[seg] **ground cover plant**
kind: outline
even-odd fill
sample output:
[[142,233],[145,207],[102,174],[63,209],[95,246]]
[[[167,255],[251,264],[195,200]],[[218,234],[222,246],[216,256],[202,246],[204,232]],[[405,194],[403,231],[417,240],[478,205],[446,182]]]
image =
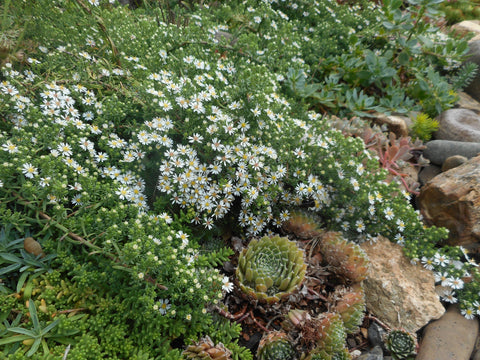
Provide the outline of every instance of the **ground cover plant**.
[[[5,358],[140,359],[179,359],[218,355],[225,358],[252,359],[254,354],[240,343],[244,315],[255,321],[260,308],[267,322],[253,324],[266,333],[270,315],[283,318],[283,334],[266,335],[262,354],[277,353],[268,342],[279,342],[288,355],[292,345],[312,358],[347,357],[345,334],[357,328],[360,310],[351,322],[341,310],[348,298],[362,311],[362,294],[342,269],[334,304],[337,312],[325,314],[311,313],[309,307],[297,308],[293,289],[300,289],[301,281],[274,299],[279,303],[275,311],[249,300],[240,317],[233,312],[245,305],[238,277],[221,265],[228,260],[235,262],[252,237],[285,233],[285,224],[300,210],[311,214],[300,222],[318,236],[328,230],[335,246],[343,249],[340,255],[324,245],[322,254],[335,253],[329,262],[348,265],[349,259],[361,257],[355,245],[382,235],[404,246],[406,255],[432,269],[445,289],[444,300],[459,303],[466,317],[478,315],[479,276],[475,263],[462,248],[437,246],[446,236],[446,229],[425,228],[418,213],[408,203],[411,195],[386,178],[397,158],[373,151],[361,137],[334,129],[330,115],[367,116],[371,110],[398,110],[397,105],[379,105],[378,88],[392,89],[407,110],[422,109],[427,115],[453,105],[455,77],[443,77],[447,66],[457,63],[466,50],[465,42],[447,37],[427,40],[434,27],[423,16],[432,15],[435,1],[414,4],[404,13],[395,1],[379,7],[367,2],[352,7],[331,2],[288,2],[253,1],[181,5],[150,2],[133,11],[112,1],[36,1],[15,6],[7,0],[2,8],[2,28],[5,35],[0,101],[0,220],[0,276],[0,342]],[[273,284],[266,269],[261,277],[251,275],[252,266],[244,263],[242,276],[254,293],[283,286],[281,279]],[[314,265],[304,269],[296,255],[278,255],[273,245],[261,245],[276,255],[296,259],[293,267],[313,276]],[[307,328],[313,324],[333,329],[320,338],[308,338]],[[308,261],[315,252],[315,241],[297,244]],[[401,47],[395,50],[387,39],[406,30],[411,32],[396,38]],[[406,94],[405,79],[415,82],[418,91]],[[275,240],[278,248],[293,247],[287,240]],[[363,74],[361,83],[353,82],[353,73]],[[305,281],[302,290],[314,290],[311,282]],[[377,42],[369,43],[370,34],[378,32]],[[374,73],[390,74],[388,79],[375,77]],[[269,260],[257,255],[261,265]],[[384,56],[371,57],[378,49]],[[244,239],[234,243],[232,235]],[[402,61],[406,55],[416,61]]]

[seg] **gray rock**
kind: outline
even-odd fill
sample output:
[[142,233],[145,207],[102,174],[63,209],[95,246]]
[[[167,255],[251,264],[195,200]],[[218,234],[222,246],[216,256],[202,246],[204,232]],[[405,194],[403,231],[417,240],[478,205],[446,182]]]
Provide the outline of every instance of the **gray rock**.
[[431,163],[441,166],[445,161],[448,157],[456,155],[464,156],[469,159],[475,156],[480,153],[480,142],[466,142],[458,141],[438,140],[434,140],[426,143],[426,148],[423,152],[423,156],[431,161]]
[[459,313],[458,306],[450,306],[447,312],[438,320],[427,325],[416,360],[469,360],[472,353],[478,333],[478,319],[468,320]]
[[[469,50],[467,56],[470,56],[466,62],[471,62],[480,65],[480,39],[475,41],[469,41]],[[465,91],[475,99],[480,101],[480,72],[477,72],[475,77],[468,87],[465,88]]]
[[421,185],[424,185],[429,181],[442,172],[440,166],[432,164],[431,164],[421,169],[419,176],[419,181]]
[[460,155],[453,155],[455,156],[448,157],[445,161],[442,166],[441,171],[444,172],[459,166],[463,164],[469,160],[465,157]]
[[435,139],[446,140],[472,142],[480,142],[480,116],[471,110],[465,109],[450,109],[441,113],[437,118],[439,122],[439,130],[434,133],[433,135]]
[[383,360],[383,351],[381,347],[379,346],[375,346],[375,347],[366,353],[357,358],[357,360]]
[[374,322],[369,326],[368,331],[368,339],[369,341],[372,346],[379,346],[383,347],[384,339],[386,335],[386,331],[379,325],[375,322]]

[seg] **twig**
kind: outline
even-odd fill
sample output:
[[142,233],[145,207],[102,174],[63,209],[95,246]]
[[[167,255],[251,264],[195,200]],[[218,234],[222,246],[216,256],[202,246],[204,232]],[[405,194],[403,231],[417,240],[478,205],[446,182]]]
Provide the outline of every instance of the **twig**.
[[389,331],[391,330],[391,327],[390,327],[384,323],[374,316],[372,315],[365,315],[365,318],[371,320],[372,320],[376,322],[386,330]]
[[249,313],[252,319],[258,327],[260,327],[263,331],[268,332],[270,332],[270,330],[269,330],[256,320],[255,316],[253,314],[253,310],[252,311],[251,309]]
[[232,314],[229,312],[217,306],[214,307],[215,310],[222,316],[230,320],[237,320],[243,316],[244,315],[247,308],[247,304],[245,304],[243,308],[238,312],[234,314]]

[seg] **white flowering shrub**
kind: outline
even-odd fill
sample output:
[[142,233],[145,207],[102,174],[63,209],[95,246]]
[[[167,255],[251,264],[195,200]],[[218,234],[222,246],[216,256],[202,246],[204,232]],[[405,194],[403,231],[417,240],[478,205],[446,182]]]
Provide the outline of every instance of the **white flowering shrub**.
[[[396,182],[386,183],[386,171],[379,168],[377,158],[364,148],[362,140],[346,136],[330,127],[329,118],[310,110],[307,103],[294,101],[285,90],[284,81],[292,64],[303,67],[299,45],[308,40],[290,32],[301,23],[264,1],[257,10],[252,2],[206,9],[179,16],[185,27],[163,23],[161,9],[130,11],[106,2],[40,1],[30,5],[39,18],[26,33],[39,43],[23,65],[5,63],[0,84],[0,164],[0,218],[23,234],[28,229],[56,259],[51,262],[52,273],[27,284],[40,290],[29,293],[40,307],[45,302],[44,322],[51,321],[51,315],[72,308],[89,309],[91,318],[78,316],[63,320],[60,332],[73,327],[84,329],[81,340],[90,351],[71,350],[84,359],[95,348],[105,356],[132,357],[138,349],[165,358],[181,358],[178,351],[169,352],[170,347],[195,338],[215,327],[210,311],[233,287],[231,280],[215,268],[231,255],[231,250],[204,251],[201,246],[232,227],[247,236],[274,233],[294,209],[301,208],[318,213],[325,228],[341,231],[354,242],[373,241],[381,234],[403,245],[407,255],[433,269],[447,290],[444,298],[459,302],[467,316],[472,316],[478,303],[470,299],[478,290],[476,263],[457,261],[466,256],[461,249],[435,247],[446,234],[445,229],[425,228]],[[71,301],[63,298],[64,287],[71,293],[97,293],[98,298]],[[244,360],[250,356],[232,340],[241,331],[233,325],[228,345]],[[3,294],[13,293],[19,274],[0,284]],[[6,351],[15,352],[15,339],[4,337],[0,344],[10,344]],[[18,311],[18,302],[4,299],[5,309]],[[101,324],[110,321],[117,325],[114,332],[104,332]],[[59,355],[65,346],[49,343]],[[95,344],[94,337],[102,335],[101,345]],[[248,15],[236,16],[240,7]],[[132,333],[129,341],[119,341]]]

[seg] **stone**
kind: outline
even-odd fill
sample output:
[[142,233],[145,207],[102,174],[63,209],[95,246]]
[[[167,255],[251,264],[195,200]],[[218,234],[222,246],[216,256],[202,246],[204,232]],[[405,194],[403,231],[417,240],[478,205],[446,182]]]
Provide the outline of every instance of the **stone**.
[[433,140],[426,143],[426,149],[423,150],[423,156],[431,161],[430,162],[437,165],[442,166],[446,159],[451,156],[458,155],[464,156],[469,159],[476,156],[480,153],[480,143],[476,142],[449,141],[447,140]]
[[469,360],[474,347],[478,332],[479,324],[477,319],[468,320],[461,314],[457,306],[450,306],[445,314],[438,320],[427,325],[419,349],[416,360]]
[[404,254],[401,246],[390,241],[382,236],[374,243],[366,242],[360,245],[367,254],[371,263],[367,279],[363,281],[367,310],[372,313],[381,321],[392,328],[402,328],[409,332],[414,333],[433,319],[437,319],[443,315],[444,309],[435,290],[433,273],[419,265],[413,265]]
[[480,112],[480,102],[479,102],[472,97],[466,93],[462,91],[460,91],[459,93],[458,91],[459,99],[457,103],[457,107],[460,108],[471,110],[477,113],[478,115]]
[[465,157],[460,155],[455,155],[447,158],[444,162],[442,166],[441,171],[444,172],[459,166],[463,164],[469,160]]
[[366,353],[362,354],[361,356],[356,359],[358,360],[383,360],[383,351],[381,347],[380,346],[376,346]]
[[438,175],[425,185],[421,190],[418,199],[418,203],[425,222],[429,225],[433,225],[445,227],[449,230],[449,237],[447,241],[448,245],[461,245],[470,249],[476,247],[480,239],[480,155],[469,160],[460,166]]
[[[469,41],[469,49],[467,55],[467,59],[464,63],[470,62],[475,64],[480,65],[480,40],[473,41]],[[465,92],[472,96],[475,100],[480,101],[480,72],[477,71],[476,75],[469,85],[464,89]]]
[[405,137],[409,135],[409,127],[412,122],[408,117],[404,116],[392,115],[388,115],[381,113],[375,113],[373,118],[376,123],[380,125],[386,125],[389,131],[394,133],[398,139],[403,136]]
[[429,181],[442,172],[441,167],[437,165],[431,164],[421,169],[418,176],[419,181],[422,186],[426,184]]
[[452,29],[456,30],[461,33],[467,33],[472,32],[476,34],[480,34],[480,25],[477,21],[473,20],[466,20],[461,22],[457,23],[452,26]]
[[379,325],[375,322],[374,322],[369,326],[368,331],[368,339],[371,346],[381,346],[383,349],[384,342],[384,338],[385,338],[387,334],[385,330]]
[[480,115],[477,115],[474,111],[466,109],[450,109],[443,112],[436,118],[439,123],[439,129],[433,133],[433,137],[438,140],[446,140],[470,142],[480,142]]

